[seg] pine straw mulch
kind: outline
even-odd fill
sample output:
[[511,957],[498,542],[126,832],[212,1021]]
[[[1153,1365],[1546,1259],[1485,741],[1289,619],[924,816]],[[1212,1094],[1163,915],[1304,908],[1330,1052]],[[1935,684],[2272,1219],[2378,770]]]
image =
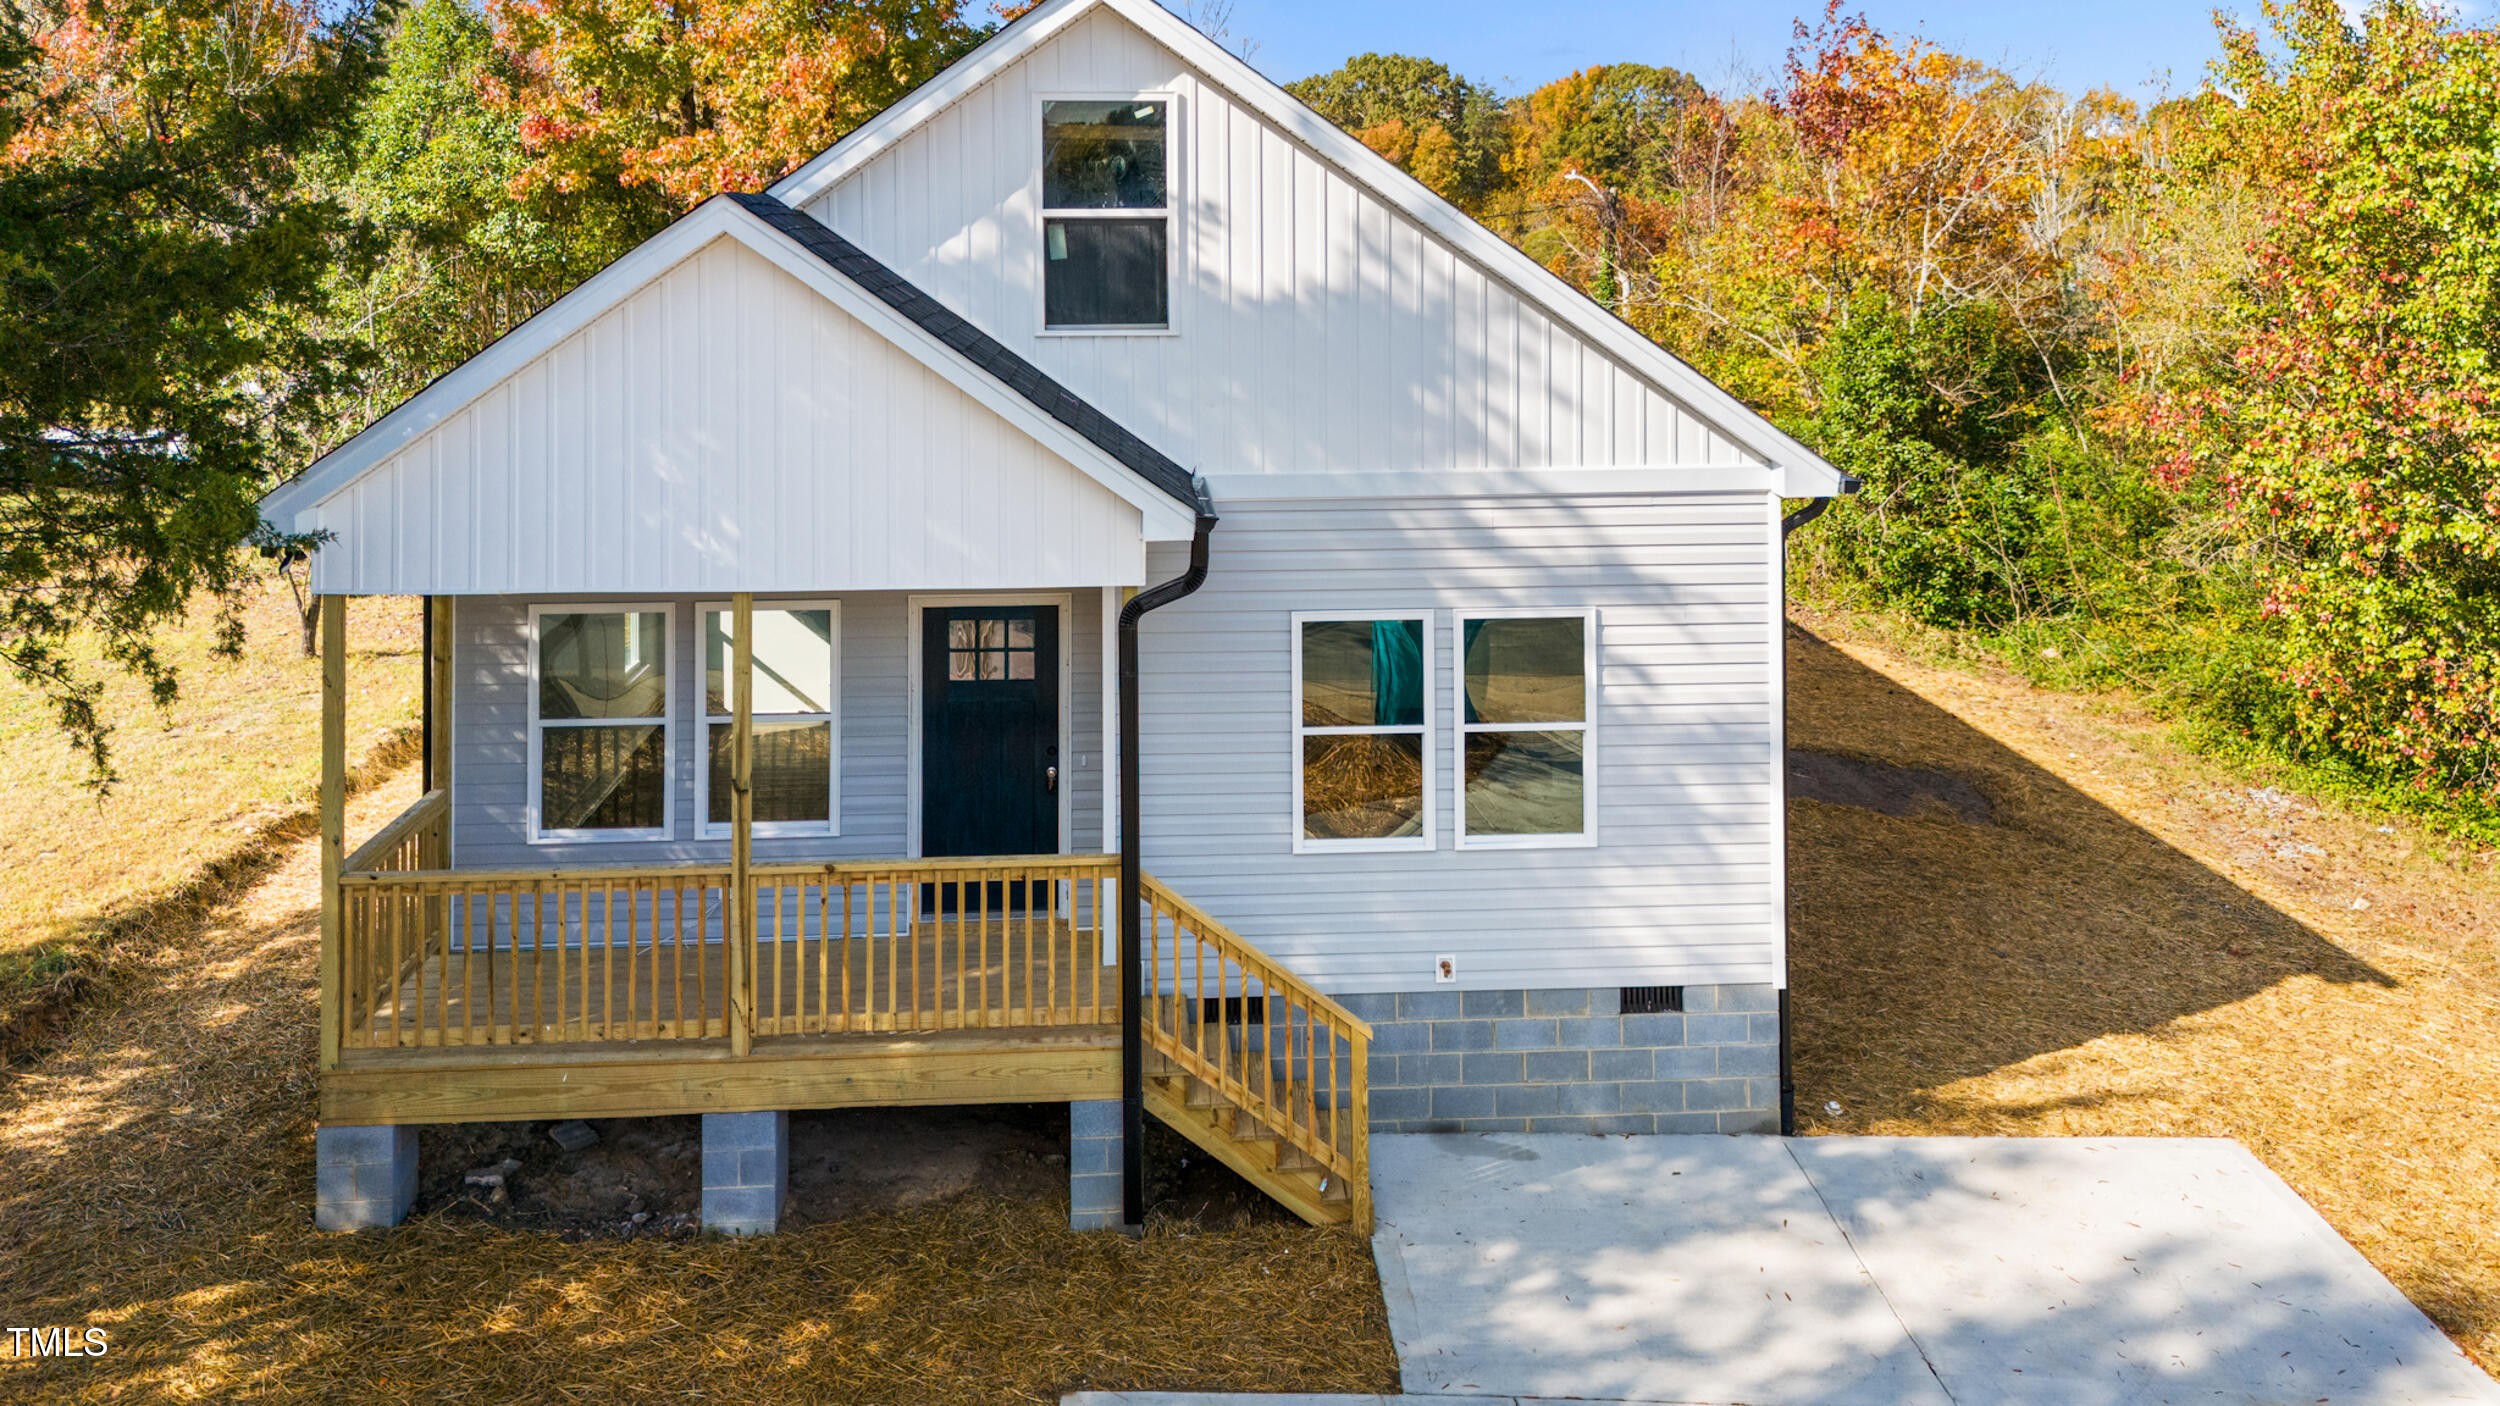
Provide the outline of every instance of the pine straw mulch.
[[[310,1229],[317,848],[298,842],[261,886],[205,917],[194,940],[154,947],[133,977],[81,1015],[58,1048],[0,1088],[0,1324],[105,1328],[111,1347],[100,1359],[17,1359],[0,1348],[0,1400],[561,1401],[705,1398],[751,1403],[1048,1403],[1069,1389],[1141,1387],[1359,1392],[1394,1389],[1396,1366],[1375,1271],[1361,1236],[1277,1224],[1214,1232],[1167,1221],[1139,1240],[1068,1232],[1064,1203],[969,1197],[895,1214],[858,1216],[759,1241],[639,1239],[579,1241],[437,1217],[380,1236],[323,1236]],[[367,833],[412,798],[405,778],[358,800],[350,833]]]
[[1789,650],[1790,746],[1949,773],[1976,783],[1992,805],[1991,824],[1972,825],[1939,805],[1906,819],[1798,798],[1790,803],[1791,974],[1800,1106],[1809,1133],[2228,1136],[2252,1149],[2489,1370],[2500,1370],[2500,859],[2437,837],[2400,818],[2356,815],[2200,760],[2125,701],[2046,693],[2004,673],[1929,667],[1831,620],[1808,618],[1836,644],[1791,626]]

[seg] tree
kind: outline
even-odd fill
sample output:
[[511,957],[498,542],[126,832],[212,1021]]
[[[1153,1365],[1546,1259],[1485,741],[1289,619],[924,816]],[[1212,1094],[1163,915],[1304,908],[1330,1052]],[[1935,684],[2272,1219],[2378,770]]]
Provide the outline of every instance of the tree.
[[1288,84],[1287,91],[1462,209],[1477,210],[1493,192],[1499,182],[1503,127],[1502,105],[1490,90],[1453,73],[1444,63],[1404,55],[1368,53],[1349,59],[1340,69]]
[[242,548],[258,527],[257,496],[277,467],[300,459],[324,398],[344,388],[362,360],[356,350],[320,333],[326,270],[358,248],[342,209],[303,186],[303,156],[346,118],[378,48],[367,11],[324,22],[311,0],[181,0],[144,6],[69,0],[0,12],[0,658],[48,700],[100,786],[109,784],[109,730],[86,649],[149,680],[159,702],[171,700],[178,682],[149,644],[156,627],[186,611],[196,594],[230,594],[243,578]]
[[2298,748],[2411,779],[2422,788],[2500,800],[2500,449],[2500,166],[2500,35],[2452,28],[2407,0],[2380,0],[2354,28],[2332,0],[2302,0],[2274,12],[2277,58],[2253,31],[2226,26],[2223,74],[2239,101],[2236,145],[2253,168],[2281,179],[2239,315],[2248,333],[2225,374],[2170,398],[2171,456],[2161,468],[2174,484],[2214,483],[2255,555]]
[[340,328],[372,352],[373,371],[337,411],[340,432],[352,431],[462,361],[661,228],[676,212],[672,201],[654,188],[592,181],[571,192],[537,186],[515,193],[530,159],[521,139],[522,116],[509,105],[485,102],[488,92],[509,93],[514,76],[484,16],[466,0],[421,0],[400,19],[387,44],[386,68],[322,165],[325,181],[387,243],[377,266],[337,281]]
[[525,159],[510,188],[519,197],[579,193],[607,183],[654,189],[681,210],[724,190],[757,190],[791,170],[978,44],[988,31],[963,21],[958,0],[488,0],[499,67],[485,87],[488,105],[515,117]]

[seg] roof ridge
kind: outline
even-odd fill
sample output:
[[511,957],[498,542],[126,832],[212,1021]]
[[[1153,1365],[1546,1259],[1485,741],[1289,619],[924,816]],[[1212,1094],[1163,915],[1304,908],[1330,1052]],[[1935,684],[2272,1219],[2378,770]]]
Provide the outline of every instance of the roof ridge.
[[792,240],[841,275],[953,349],[1003,385],[1171,497],[1193,510],[1203,507],[1193,474],[1023,357],[811,215],[768,194],[736,192],[727,197]]

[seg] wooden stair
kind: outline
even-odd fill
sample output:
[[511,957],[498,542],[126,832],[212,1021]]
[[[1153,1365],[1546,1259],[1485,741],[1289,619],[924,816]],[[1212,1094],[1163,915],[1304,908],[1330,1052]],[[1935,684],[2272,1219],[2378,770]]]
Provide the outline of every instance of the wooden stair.
[[1368,1054],[1371,1026],[1148,874],[1141,893],[1147,917],[1139,945],[1152,995],[1145,1005],[1146,1068],[1142,1071],[1146,1110],[1306,1221],[1322,1226],[1346,1225],[1369,1232],[1372,1210],[1368,1173]]
[[1332,1177],[1317,1159],[1237,1106],[1218,1089],[1181,1071],[1169,1057],[1149,1052],[1145,1082],[1145,1109],[1307,1222],[1321,1226],[1346,1225],[1354,1219],[1354,1200],[1344,1177]]

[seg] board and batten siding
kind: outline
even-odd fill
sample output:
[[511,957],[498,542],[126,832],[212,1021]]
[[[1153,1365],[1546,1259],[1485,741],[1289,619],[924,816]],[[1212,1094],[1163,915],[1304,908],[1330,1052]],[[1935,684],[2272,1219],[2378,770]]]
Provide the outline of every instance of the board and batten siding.
[[705,246],[318,505],[313,527],[335,534],[316,554],[317,588],[326,593],[503,595],[564,590],[647,592],[1036,588],[1137,583],[1143,565],[1140,511],[745,245],[724,237]]
[[[1771,982],[1780,970],[1776,632],[1776,504],[1759,492],[1527,498],[1222,501],[1204,588],[1144,618],[1141,641],[1143,826],[1146,869],[1305,977],[1338,992],[1432,988],[1435,956],[1455,955],[1461,989]],[[1599,611],[1596,767],[1599,843],[1589,848],[1454,850],[1453,627],[1458,611],[1520,607]],[[1429,852],[1292,853],[1292,614],[1296,611],[1433,613],[1437,848]],[[1154,547],[1149,580],[1178,575],[1185,549]]]
[[[726,862],[730,841],[697,839],[697,772],[701,756],[699,605],[716,598],[654,595],[595,598],[466,597],[455,603],[451,787],[453,863],[458,868],[491,869],[578,865]],[[622,604],[668,604],[672,612],[670,704],[675,733],[670,767],[675,838],[663,841],[530,841],[527,833],[530,611],[533,604],[578,606],[590,610]],[[907,593],[818,593],[840,600],[840,836],[757,838],[758,863],[893,858],[909,854],[907,785],[909,601]],[[1072,687],[1069,850],[1099,853],[1102,833],[1102,649],[1099,593],[1077,589],[1062,625],[1063,656]]]
[[[1103,9],[1078,20],[809,202],[809,211],[1193,471],[1208,474],[1605,466],[1730,466],[1762,463],[1725,432],[1567,327],[1252,110],[1118,14]],[[1173,291],[1171,335],[1045,335],[1041,325],[1040,105],[1046,95],[1172,94]]]

